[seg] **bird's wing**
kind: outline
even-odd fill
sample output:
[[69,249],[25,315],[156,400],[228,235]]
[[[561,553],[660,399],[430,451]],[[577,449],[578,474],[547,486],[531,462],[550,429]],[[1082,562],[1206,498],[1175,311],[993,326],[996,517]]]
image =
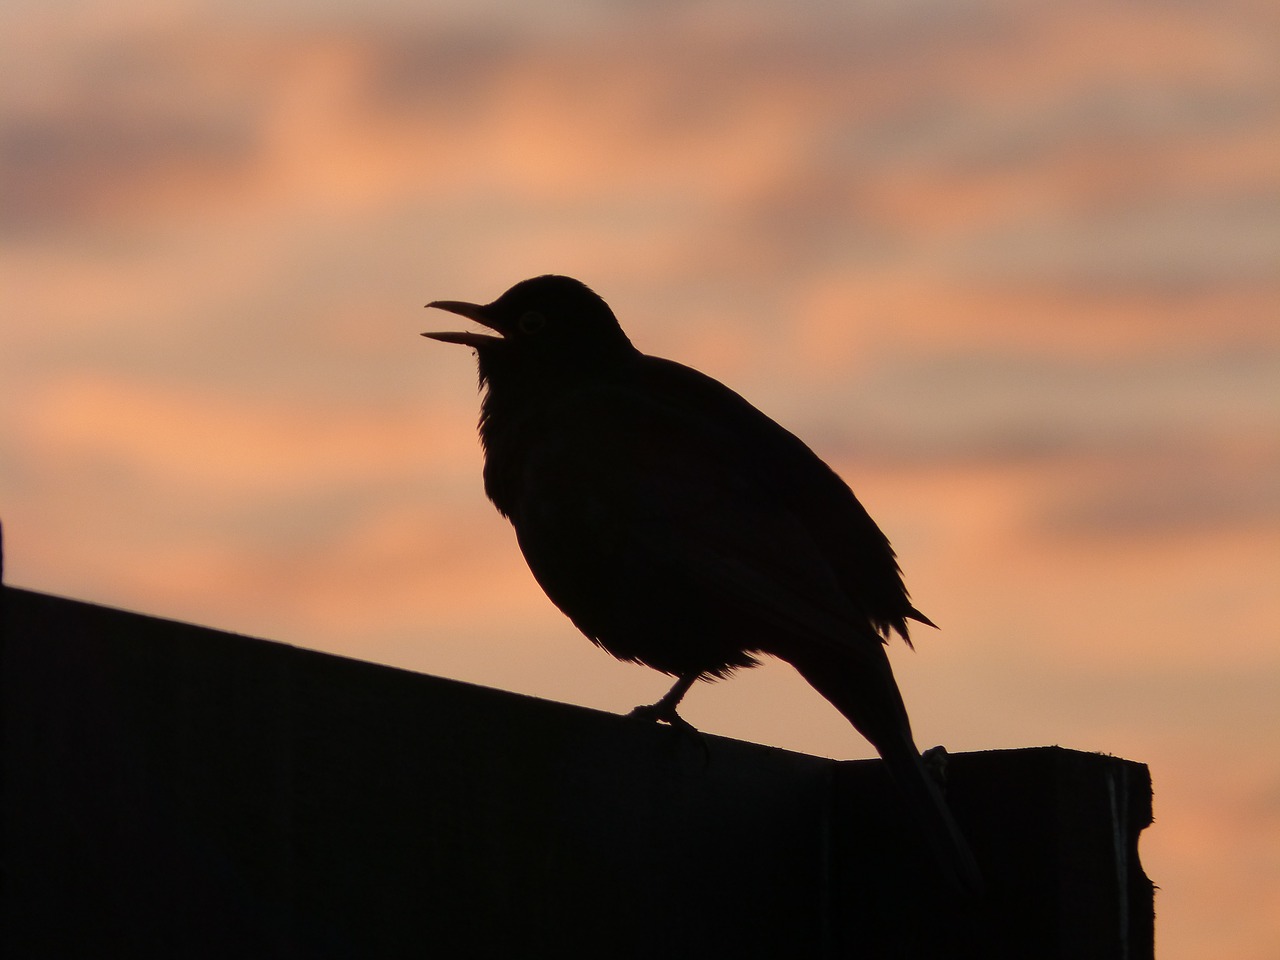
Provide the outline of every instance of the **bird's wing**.
[[687,516],[658,512],[628,536],[629,548],[638,562],[665,569],[667,575],[740,615],[769,633],[768,652],[784,655],[786,647],[795,640],[843,649],[879,644],[880,637],[869,630],[837,582],[834,573],[804,526],[791,513],[739,512],[733,508],[743,505],[721,502],[709,506],[709,512],[689,522]]
[[617,605],[633,611],[649,606],[670,610],[685,623],[713,610],[742,633],[741,647],[785,655],[788,642],[829,645],[842,650],[879,648],[879,638],[842,583],[843,572],[832,562],[810,520],[796,511],[752,458],[741,456],[738,440],[725,441],[738,425],[734,419],[693,415],[653,394],[607,385],[575,399],[573,409],[557,411],[557,430],[527,454],[521,511],[512,518],[530,566],[550,596],[588,633],[609,647],[608,631],[619,619],[608,611],[609,597],[627,597]]
[[884,635],[892,628],[910,643],[906,618],[932,623],[912,606],[891,544],[846,483],[802,441],[717,380],[671,361],[644,356],[636,369],[648,397],[671,408],[724,462],[733,463],[738,472],[751,475],[773,501],[782,504],[811,535],[849,600],[876,631]]

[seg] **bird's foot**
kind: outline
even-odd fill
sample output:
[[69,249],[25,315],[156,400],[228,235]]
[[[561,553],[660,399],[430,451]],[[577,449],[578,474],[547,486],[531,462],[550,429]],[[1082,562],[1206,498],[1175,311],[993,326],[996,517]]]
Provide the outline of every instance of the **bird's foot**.
[[691,724],[678,715],[673,705],[660,700],[658,703],[635,707],[627,716],[649,722],[667,724],[684,737],[689,738],[698,744],[703,754],[705,763],[710,764],[710,747],[705,737]]
[[949,760],[949,755],[943,746],[939,745],[925,750],[921,755],[925,769],[931,779],[939,789],[945,792],[947,781],[947,771]]
[[678,729],[697,734],[697,730],[679,715],[673,706],[663,701],[652,704],[637,706],[627,716],[651,722],[662,722]]

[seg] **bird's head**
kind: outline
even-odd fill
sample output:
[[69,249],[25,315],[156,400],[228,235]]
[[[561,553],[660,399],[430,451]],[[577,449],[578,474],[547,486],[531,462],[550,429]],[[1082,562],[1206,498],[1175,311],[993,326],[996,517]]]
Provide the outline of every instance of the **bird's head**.
[[563,381],[588,376],[635,352],[606,302],[580,281],[564,276],[546,275],[519,282],[491,303],[482,305],[467,302],[442,300],[430,302],[427,306],[457,314],[479,323],[493,332],[427,332],[422,335],[443,342],[462,344],[476,349],[482,382],[513,378]]

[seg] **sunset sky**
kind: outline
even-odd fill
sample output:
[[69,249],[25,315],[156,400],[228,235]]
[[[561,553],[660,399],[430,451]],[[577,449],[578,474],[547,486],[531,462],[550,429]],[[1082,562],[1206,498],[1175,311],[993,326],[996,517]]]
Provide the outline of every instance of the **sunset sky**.
[[[201,2],[8,0],[0,10],[0,495],[7,583],[617,712],[657,698],[667,679],[596,651],[543,596],[481,488],[474,358],[417,334],[452,323],[421,308],[430,299],[490,300],[519,279],[550,271],[579,277],[608,299],[637,347],[690,364],[724,381],[804,439],[848,480],[897,547],[915,603],[942,626],[890,651],[920,742],[957,751],[1055,744],[1148,762],[1158,818],[1140,848],[1157,893],[1157,949],[1162,960],[1274,960],[1280,931],[1280,11],[1273,0],[1027,3],[974,0],[685,2]],[[682,714],[706,731],[833,757],[870,757],[872,749],[786,666],[774,663],[691,693]]]

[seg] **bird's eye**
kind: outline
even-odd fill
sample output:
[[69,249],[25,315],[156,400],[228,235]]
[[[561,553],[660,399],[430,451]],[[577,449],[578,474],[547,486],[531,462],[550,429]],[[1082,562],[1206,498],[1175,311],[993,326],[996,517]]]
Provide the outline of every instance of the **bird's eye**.
[[535,311],[528,311],[521,315],[518,321],[518,327],[521,333],[528,334],[534,334],[542,330],[546,324],[546,318],[542,313]]

